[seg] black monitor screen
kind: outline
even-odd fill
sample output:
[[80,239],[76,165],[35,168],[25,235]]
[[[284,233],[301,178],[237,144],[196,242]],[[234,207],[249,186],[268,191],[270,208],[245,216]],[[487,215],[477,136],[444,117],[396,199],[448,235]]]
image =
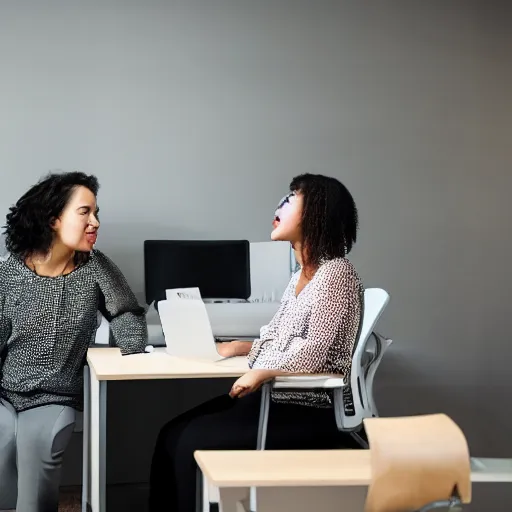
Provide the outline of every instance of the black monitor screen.
[[146,304],[165,299],[165,290],[175,288],[198,287],[203,298],[236,299],[248,299],[251,293],[250,276],[250,246],[248,240],[209,241],[156,240],[145,240],[144,245],[145,290]]

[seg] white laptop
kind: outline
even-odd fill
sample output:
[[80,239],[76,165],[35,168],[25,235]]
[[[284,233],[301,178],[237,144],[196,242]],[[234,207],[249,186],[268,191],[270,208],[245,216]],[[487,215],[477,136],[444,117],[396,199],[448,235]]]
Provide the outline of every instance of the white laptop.
[[217,361],[223,358],[217,352],[214,338],[206,308],[198,288],[179,288],[166,291],[166,300],[158,301],[158,311],[164,335],[167,352],[171,355],[179,357],[187,357],[205,359],[211,361]]

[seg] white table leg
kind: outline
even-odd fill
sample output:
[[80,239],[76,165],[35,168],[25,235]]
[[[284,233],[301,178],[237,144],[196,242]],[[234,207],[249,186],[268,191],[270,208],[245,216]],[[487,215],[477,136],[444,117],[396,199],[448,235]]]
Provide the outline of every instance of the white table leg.
[[83,423],[83,427],[82,431],[83,435],[83,450],[82,473],[82,512],[87,512],[87,506],[90,501],[89,483],[90,481],[90,378],[89,367],[85,364],[84,371],[84,400]]
[[90,371],[90,406],[91,464],[91,504],[92,512],[106,512],[106,388],[107,384],[106,381],[99,381],[96,376],[92,368]]

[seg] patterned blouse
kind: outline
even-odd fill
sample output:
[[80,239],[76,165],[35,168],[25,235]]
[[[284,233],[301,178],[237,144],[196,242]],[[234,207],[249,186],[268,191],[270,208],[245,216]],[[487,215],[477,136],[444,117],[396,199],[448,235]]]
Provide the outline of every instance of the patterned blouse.
[[125,355],[144,351],[147,341],[147,328],[144,309],[138,302],[121,272],[111,260],[98,250],[94,250],[87,261],[69,274],[57,277],[38,276],[18,257],[11,255],[6,261],[0,262],[0,397],[10,402],[18,412],[47,404],[67,405],[79,409],[83,409],[83,369],[89,344],[94,341],[97,325],[97,310],[101,311],[110,324],[114,338]]
[[[256,339],[248,356],[250,368],[273,369],[291,372],[341,374],[348,377],[350,372],[353,347],[358,335],[363,308],[363,285],[352,263],[345,258],[337,258],[323,262],[310,282],[304,287],[300,294],[296,297],[295,289],[301,274],[300,270],[293,276],[282,298],[280,307],[269,324],[261,328],[260,338]],[[333,404],[330,394],[324,391],[312,392],[286,392],[272,391],[273,401],[295,403],[319,407],[329,407]]]

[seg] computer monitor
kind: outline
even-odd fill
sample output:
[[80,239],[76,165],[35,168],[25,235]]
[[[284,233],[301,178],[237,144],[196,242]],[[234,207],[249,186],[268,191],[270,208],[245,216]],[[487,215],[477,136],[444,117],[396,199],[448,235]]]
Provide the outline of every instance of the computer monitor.
[[145,295],[147,304],[166,299],[165,290],[173,288],[198,287],[203,298],[208,299],[238,299],[247,300],[251,294],[250,269],[250,246],[248,240],[222,240],[200,241],[178,240],[145,240],[144,245]]

